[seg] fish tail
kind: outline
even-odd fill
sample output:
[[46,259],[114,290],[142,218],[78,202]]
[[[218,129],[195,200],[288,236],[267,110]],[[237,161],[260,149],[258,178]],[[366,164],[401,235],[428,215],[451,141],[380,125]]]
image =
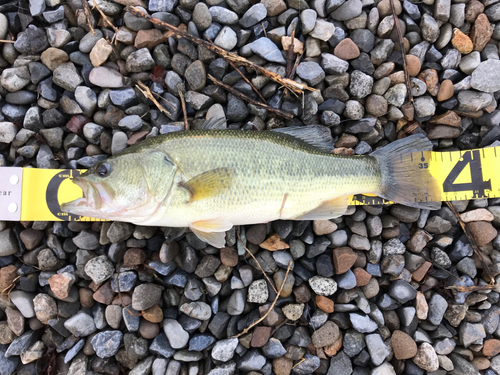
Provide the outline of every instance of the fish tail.
[[[371,156],[375,157],[378,162],[382,176],[381,191],[377,192],[380,197],[389,200],[409,206],[424,209],[437,209],[441,208],[440,190],[436,180],[430,173],[428,167],[428,161],[420,163],[423,156],[422,151],[432,151],[432,143],[422,134],[416,134],[394,142],[372,153]],[[418,157],[418,161],[414,160]]]

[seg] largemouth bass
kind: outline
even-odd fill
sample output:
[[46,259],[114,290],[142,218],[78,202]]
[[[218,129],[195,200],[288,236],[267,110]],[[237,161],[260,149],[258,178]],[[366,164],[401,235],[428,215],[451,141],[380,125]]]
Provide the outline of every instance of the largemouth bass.
[[413,207],[435,209],[440,207],[439,192],[436,182],[426,169],[416,169],[411,160],[411,152],[432,150],[431,142],[422,135],[415,135],[394,142],[368,156],[338,156],[326,151],[320,134],[312,132],[310,127],[294,129],[295,137],[288,134],[270,131],[206,130],[174,132],[151,138],[99,163],[72,181],[83,189],[84,197],[62,205],[63,211],[73,214],[145,225],[173,227],[188,227],[201,239],[218,248],[225,246],[225,232],[235,225],[262,223],[280,219],[293,220],[331,219],[342,215],[347,210],[348,196],[354,194],[371,193],[390,200]]

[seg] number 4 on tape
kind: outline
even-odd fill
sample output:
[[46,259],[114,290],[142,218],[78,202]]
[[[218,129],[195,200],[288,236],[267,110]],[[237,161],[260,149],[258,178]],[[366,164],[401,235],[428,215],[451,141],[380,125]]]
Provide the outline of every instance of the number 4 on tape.
[[[456,163],[446,178],[443,183],[443,191],[446,192],[473,191],[473,198],[481,198],[486,197],[485,190],[492,190],[491,180],[484,181],[483,177],[480,153],[480,150],[473,150],[471,151],[467,151],[463,154],[461,159]],[[458,177],[468,165],[470,168],[470,172],[471,182],[461,183],[457,183],[455,182]]]

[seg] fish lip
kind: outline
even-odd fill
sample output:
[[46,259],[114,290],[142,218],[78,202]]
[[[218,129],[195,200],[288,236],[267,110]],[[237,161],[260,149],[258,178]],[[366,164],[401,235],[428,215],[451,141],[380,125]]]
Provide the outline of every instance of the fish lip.
[[71,181],[80,187],[83,193],[83,197],[77,199],[66,203],[61,204],[61,211],[74,214],[84,214],[89,211],[98,210],[101,208],[101,200],[99,190],[95,185],[88,181],[87,181],[80,177],[75,177]]

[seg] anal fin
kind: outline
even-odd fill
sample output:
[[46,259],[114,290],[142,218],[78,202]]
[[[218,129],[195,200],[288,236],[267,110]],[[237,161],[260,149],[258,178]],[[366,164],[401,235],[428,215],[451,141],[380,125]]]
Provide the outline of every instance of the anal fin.
[[216,219],[208,220],[199,221],[191,223],[190,228],[200,239],[217,248],[222,248],[225,244],[225,232],[230,229],[234,226],[229,222],[224,220]]
[[348,199],[345,195],[337,198],[324,202],[320,205],[314,209],[300,216],[295,218],[295,220],[325,220],[334,218],[338,217],[342,215],[346,212],[348,204]]

